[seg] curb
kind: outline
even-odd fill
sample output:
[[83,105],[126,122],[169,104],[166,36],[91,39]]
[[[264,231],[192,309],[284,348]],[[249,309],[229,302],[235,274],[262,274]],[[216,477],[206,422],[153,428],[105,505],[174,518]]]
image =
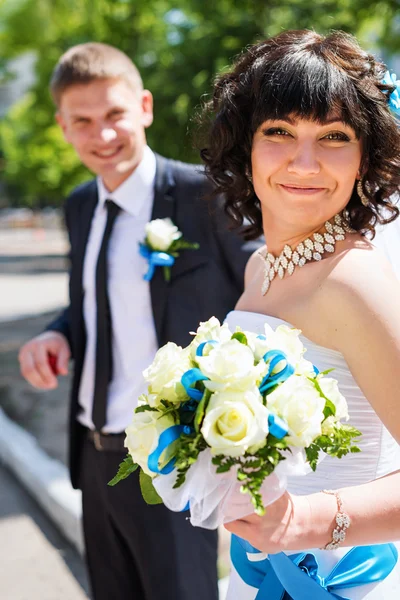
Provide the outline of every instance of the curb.
[[84,547],[81,523],[81,492],[72,488],[67,469],[60,461],[50,458],[40,447],[35,437],[7,417],[0,407],[0,459],[17,478],[38,503],[71,544],[83,555]]
[[[7,417],[0,407],[0,459],[34,498],[65,537],[77,550],[83,557],[84,551],[84,546],[81,522],[82,513],[81,504],[81,492],[72,488],[66,466],[59,461],[48,456],[40,447],[35,437]],[[219,581],[219,590],[220,600],[225,600],[228,586],[228,576]]]

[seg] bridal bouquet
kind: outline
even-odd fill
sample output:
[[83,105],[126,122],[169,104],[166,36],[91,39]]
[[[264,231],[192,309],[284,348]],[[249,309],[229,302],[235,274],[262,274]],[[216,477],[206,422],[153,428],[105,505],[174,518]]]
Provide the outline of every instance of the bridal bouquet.
[[326,454],[340,458],[349,452],[360,451],[353,443],[360,432],[341,421],[348,420],[347,403],[328,371],[320,373],[304,356],[305,349],[299,337],[300,331],[281,324],[275,331],[267,324],[262,335],[236,328],[234,332],[214,317],[200,325],[190,345],[184,349],[171,342],[159,349],[152,364],[143,372],[149,388],[146,394],[142,395],[125,434],[128,455],[110,485],[114,485],[139,467],[142,490],[145,500],[151,503],[163,502],[174,511],[190,508],[192,524],[210,528],[253,512],[263,514],[266,505],[277,499],[284,492],[287,474],[301,475],[316,469],[318,461]]

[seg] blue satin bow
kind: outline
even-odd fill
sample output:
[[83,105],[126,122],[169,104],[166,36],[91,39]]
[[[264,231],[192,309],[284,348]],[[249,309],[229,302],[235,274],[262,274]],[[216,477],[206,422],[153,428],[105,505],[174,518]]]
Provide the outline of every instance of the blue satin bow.
[[168,474],[173,471],[176,460],[174,456],[161,470],[159,467],[159,461],[162,454],[172,443],[180,437],[181,433],[189,433],[193,430],[190,426],[182,425],[174,425],[162,432],[159,438],[157,448],[148,456],[148,468],[153,472],[159,474]]
[[[289,363],[286,355],[284,352],[277,350],[270,350],[262,357],[267,363],[269,360],[268,370],[259,387],[261,393],[264,394],[267,390],[288,379],[295,371],[294,367]],[[271,373],[280,361],[285,361],[286,363],[285,367],[278,372],[274,374]]]
[[233,535],[231,542],[231,558],[236,570],[245,583],[259,589],[256,600],[284,600],[289,597],[293,600],[330,600],[334,598],[345,600],[342,596],[338,596],[335,591],[382,581],[387,577],[396,565],[398,558],[397,548],[392,544],[388,544],[354,547],[342,557],[327,577],[323,579],[318,573],[318,563],[315,556],[311,553],[302,553],[287,555],[283,553],[273,554],[260,561],[250,561],[247,556],[247,552],[255,554],[260,552],[244,540]]
[[146,258],[149,264],[148,270],[144,276],[143,275],[144,280],[149,281],[152,279],[156,266],[169,267],[173,266],[175,259],[173,256],[165,252],[152,250],[147,246],[143,244],[139,244],[139,249],[140,255]]
[[398,116],[400,116],[400,81],[396,79],[396,74],[386,71],[385,75],[381,82],[381,83],[389,85],[395,86],[395,90],[388,96],[388,105],[392,112],[393,112]]

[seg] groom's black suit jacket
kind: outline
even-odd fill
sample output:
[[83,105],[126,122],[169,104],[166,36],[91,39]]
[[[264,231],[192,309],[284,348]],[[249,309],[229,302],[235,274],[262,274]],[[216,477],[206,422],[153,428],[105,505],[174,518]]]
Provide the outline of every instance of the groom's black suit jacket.
[[[171,269],[171,282],[165,283],[162,270],[158,267],[150,283],[153,314],[159,346],[171,341],[186,346],[190,340],[189,332],[195,330],[200,322],[215,316],[221,320],[234,306],[242,291],[244,267],[253,249],[244,243],[237,234],[228,230],[227,220],[220,206],[211,205],[204,197],[210,192],[210,186],[201,167],[178,162],[156,155],[157,165],[152,219],[170,217],[188,241],[199,242],[199,250],[183,250]],[[78,486],[79,465],[84,429],[76,419],[79,410],[78,395],[85,352],[86,338],[83,314],[83,297],[82,276],[86,245],[95,208],[98,201],[96,180],[93,180],[77,188],[67,200],[65,213],[71,248],[70,305],[47,329],[59,331],[65,335],[70,344],[74,366],[70,413],[70,463],[71,477],[74,487]],[[132,344],[139,343],[132,329]]]

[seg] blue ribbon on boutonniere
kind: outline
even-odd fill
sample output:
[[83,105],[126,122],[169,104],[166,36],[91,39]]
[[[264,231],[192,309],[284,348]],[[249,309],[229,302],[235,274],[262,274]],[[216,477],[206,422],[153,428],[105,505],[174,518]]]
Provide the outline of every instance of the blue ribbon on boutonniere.
[[149,281],[152,279],[156,266],[167,267],[172,267],[175,262],[175,258],[171,255],[165,252],[152,250],[149,246],[141,243],[139,245],[139,249],[140,255],[147,259],[148,263],[148,269],[145,275],[143,276],[144,280]]
[[283,553],[271,554],[260,560],[249,560],[248,554],[261,554],[250,543],[232,534],[231,545],[231,556],[232,562],[238,574],[245,583],[259,590],[255,600],[284,600],[290,597],[293,600],[347,600],[342,596],[338,596],[335,591],[383,581],[391,572],[397,564],[398,552],[394,544],[387,544],[353,547],[341,558],[326,578],[318,574],[318,561],[313,553],[299,553],[288,555]]

